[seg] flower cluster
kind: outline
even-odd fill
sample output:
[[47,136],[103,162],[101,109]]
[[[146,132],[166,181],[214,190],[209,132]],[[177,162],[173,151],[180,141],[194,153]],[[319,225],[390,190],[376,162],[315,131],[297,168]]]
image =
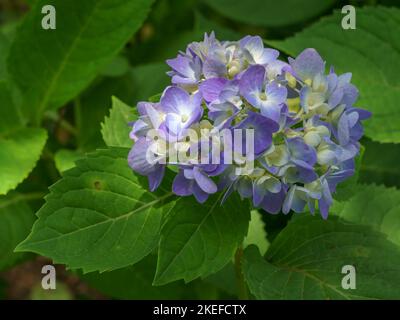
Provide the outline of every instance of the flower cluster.
[[[239,41],[218,41],[213,32],[201,42],[193,42],[175,58],[167,61],[170,68],[171,86],[167,87],[158,102],[142,102],[138,103],[139,119],[132,124],[131,137],[135,142],[128,159],[131,168],[139,174],[147,176],[152,192],[161,184],[167,165],[174,165],[177,172],[172,188],[174,193],[180,196],[194,195],[198,202],[204,202],[212,193],[221,192],[222,202],[233,192],[238,192],[242,198],[250,198],[255,206],[273,214],[281,211],[286,214],[290,211],[301,212],[307,207],[313,214],[317,206],[323,217],[327,216],[337,184],[354,174],[354,159],[360,149],[359,140],[363,134],[361,121],[369,117],[371,113],[353,106],[358,96],[358,89],[350,83],[351,73],[337,75],[332,68],[325,74],[325,63],[315,49],[306,49],[294,59],[289,58],[288,62],[278,60],[279,51],[264,47],[261,37],[247,36]],[[200,138],[187,140],[188,129],[198,132],[205,128],[212,133],[221,130],[254,129],[254,146],[251,169],[246,170],[244,164],[246,155],[242,147],[232,149],[236,155],[233,161],[225,162],[222,150],[218,156],[221,161],[205,163],[197,161],[198,155],[184,163],[171,159],[170,148],[161,148],[167,144],[173,144],[173,149],[186,154],[190,148],[210,139],[200,134]],[[155,130],[160,134],[155,140],[148,136],[151,130]],[[154,156],[150,161],[147,155],[150,151]]]

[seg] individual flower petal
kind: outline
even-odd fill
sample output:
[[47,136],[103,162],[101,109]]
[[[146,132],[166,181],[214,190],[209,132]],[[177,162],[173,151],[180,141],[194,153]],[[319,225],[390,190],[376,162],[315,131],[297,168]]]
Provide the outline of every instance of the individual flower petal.
[[302,52],[294,59],[289,58],[289,62],[296,76],[300,79],[305,82],[312,81],[316,75],[323,73],[325,68],[325,64],[318,52],[312,48],[308,48]]
[[146,139],[147,138],[142,137],[135,143],[129,154],[128,159],[129,166],[135,171],[142,175],[147,175],[155,171],[155,163],[151,162],[148,155],[148,151],[152,143],[153,142]]
[[192,194],[192,186],[194,182],[193,179],[190,179],[186,178],[183,171],[180,171],[175,178],[173,182],[173,191],[176,195],[183,196],[188,196]]
[[201,77],[202,67],[201,60],[197,57],[191,57],[180,55],[174,59],[167,60],[167,64],[174,70],[168,73],[172,78],[172,83],[177,84],[195,84],[199,82]]
[[306,144],[303,139],[302,139],[298,137],[296,138],[291,138],[286,140],[289,152],[292,160],[300,160],[312,166],[316,163],[316,158],[317,158],[315,149],[312,147]]
[[217,192],[217,185],[213,182],[211,178],[208,177],[202,170],[197,167],[196,166],[193,170],[194,178],[198,186],[205,192],[209,194],[213,194],[213,193]]
[[262,209],[271,214],[275,214],[279,213],[282,209],[283,203],[286,196],[286,190],[282,187],[279,193],[270,193],[270,192],[265,195],[262,201],[259,205]]
[[279,51],[272,49],[265,49],[264,47],[263,40],[258,36],[247,36],[240,41],[240,45],[249,63],[252,64],[266,65],[276,60],[279,55]]
[[262,114],[266,117],[273,120],[277,123],[280,123],[282,110],[282,107],[286,100],[287,96],[287,91],[286,87],[280,85],[275,82],[273,82],[266,85],[265,94],[260,96],[259,107]]
[[261,66],[255,65],[257,66],[250,66],[247,70],[242,76],[239,83],[240,93],[251,105],[257,107],[259,103],[259,96],[263,89],[265,74],[265,68]]
[[228,80],[224,78],[211,78],[213,79],[208,79],[204,81],[200,84],[200,91],[205,101],[208,103],[212,102],[218,99],[220,94],[224,88]]
[[219,78],[226,77],[228,72],[227,69],[226,64],[222,61],[214,57],[208,57],[205,61],[203,67],[203,73],[206,79],[215,78]]
[[160,101],[161,109],[165,114],[165,125],[169,132],[179,137],[183,130],[189,128],[193,123],[198,122],[201,118],[203,110],[201,106],[201,95],[198,93],[191,96],[183,89],[176,87],[168,87],[163,94]]
[[[235,151],[244,155],[246,154],[247,148],[247,143],[254,143],[254,153],[255,157],[257,157],[266,151],[270,147],[272,140],[272,133],[277,131],[279,127],[276,122],[273,121],[254,112],[248,112],[247,118],[234,128],[239,129],[245,130],[242,133],[242,143],[235,143]],[[254,141],[247,140],[248,135],[246,130],[252,130]]]
[[152,192],[156,190],[160,185],[163,179],[165,172],[165,166],[163,165],[157,165],[155,171],[151,172],[148,176],[149,186],[149,190]]

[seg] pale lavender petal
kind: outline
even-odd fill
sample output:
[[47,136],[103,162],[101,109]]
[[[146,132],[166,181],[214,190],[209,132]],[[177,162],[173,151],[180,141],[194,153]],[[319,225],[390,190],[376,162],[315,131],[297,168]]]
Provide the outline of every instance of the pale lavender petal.
[[203,191],[197,184],[193,184],[193,194],[198,202],[201,203],[203,203],[208,199],[209,195],[208,193]]
[[190,97],[188,93],[184,90],[178,87],[174,87],[170,86],[164,92],[161,98],[160,102],[162,111],[166,113],[173,113],[180,114],[181,110],[186,106],[190,105]]
[[263,200],[260,204],[260,207],[270,214],[275,214],[279,213],[282,209],[282,207],[286,194],[285,189],[284,191],[283,187],[279,193],[267,193]]
[[283,103],[286,101],[287,95],[287,88],[275,82],[273,82],[266,85],[266,91],[267,101],[270,101],[278,105]]
[[205,101],[209,103],[214,101],[218,99],[220,94],[228,80],[224,78],[211,78],[213,79],[208,79],[202,82],[199,87],[203,97]]
[[217,192],[217,185],[213,182],[211,178],[210,178],[201,170],[196,167],[193,170],[194,178],[199,187],[205,192],[211,194]]
[[236,186],[237,190],[241,196],[241,197],[246,198],[248,198],[252,196],[253,192],[253,186],[251,180],[247,178],[242,178],[237,182]]
[[259,102],[259,97],[258,97],[262,90],[265,76],[265,68],[261,66],[256,65],[249,68],[242,76],[240,80],[239,86],[241,95],[243,95],[248,102],[254,106],[258,107],[257,106]]
[[227,69],[225,64],[222,62],[216,59],[211,58],[207,58],[203,66],[203,73],[206,79],[215,78],[225,77],[227,73]]
[[143,137],[136,141],[128,156],[128,161],[129,165],[133,170],[142,175],[147,175],[155,170],[154,164],[149,162],[147,157],[147,153],[150,146],[152,142],[147,140]]
[[187,179],[185,177],[182,171],[180,171],[173,181],[173,184],[172,189],[175,194],[181,196],[188,196],[192,194],[192,186],[194,182],[193,180]]
[[148,175],[149,187],[150,191],[152,192],[156,190],[159,186],[161,183],[164,176],[165,170],[165,165],[157,165],[157,169],[153,172]]
[[289,58],[289,62],[293,69],[295,75],[304,81],[309,79],[313,80],[316,75],[323,73],[325,68],[325,64],[318,52],[312,48],[308,48],[302,52],[294,59]]

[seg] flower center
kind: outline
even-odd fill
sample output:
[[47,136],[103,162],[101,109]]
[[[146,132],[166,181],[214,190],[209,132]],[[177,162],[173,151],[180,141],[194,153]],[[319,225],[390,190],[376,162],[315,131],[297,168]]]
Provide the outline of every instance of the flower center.
[[263,101],[266,101],[267,100],[267,96],[266,93],[262,92],[260,95],[260,99]]
[[188,121],[189,117],[188,115],[184,114],[182,115],[181,116],[181,121],[184,123]]

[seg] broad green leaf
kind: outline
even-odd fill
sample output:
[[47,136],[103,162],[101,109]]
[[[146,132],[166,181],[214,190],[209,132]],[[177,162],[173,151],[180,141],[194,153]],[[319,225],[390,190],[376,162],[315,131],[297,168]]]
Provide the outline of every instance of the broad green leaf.
[[237,283],[235,270],[234,263],[230,262],[219,271],[203,279],[203,281],[214,285],[231,296],[236,297],[237,295]]
[[29,206],[24,200],[24,196],[16,194],[14,195],[5,197],[5,196],[0,197],[0,271],[11,266],[23,257],[21,253],[14,253],[15,248],[29,233],[34,222],[35,218],[34,214]]
[[233,41],[241,39],[241,35],[237,32],[220,25],[212,20],[206,18],[198,12],[196,12],[195,17],[195,23],[194,32],[199,35],[195,37],[203,37],[205,33],[209,33],[214,30],[217,38],[221,40],[226,40]]
[[134,92],[135,102],[144,101],[148,101],[149,97],[150,97],[163,91],[165,87],[169,85],[171,80],[169,76],[165,74],[169,70],[169,66],[164,62],[161,63],[154,63],[142,65],[137,66],[132,69],[131,74],[133,80],[132,87],[132,91]]
[[252,25],[270,27],[278,27],[295,24],[309,19],[315,17],[331,8],[336,1],[334,0],[282,0],[278,1],[272,0],[249,0],[245,1],[237,0],[202,0],[207,4],[221,14],[236,21]]
[[0,81],[0,99],[1,103],[0,112],[0,136],[14,131],[19,128],[23,127],[24,123],[23,116],[18,106],[14,102],[14,98],[11,92],[10,85],[4,81]]
[[0,29],[0,81],[6,81],[4,80],[10,81],[8,75],[7,62],[11,46],[12,43],[15,37],[16,29],[20,22],[18,21],[13,21],[1,26]]
[[279,214],[273,215],[265,211],[260,208],[261,209],[258,209],[262,215],[262,218],[265,224],[265,228],[268,242],[271,243],[276,237],[282,229],[284,229],[291,219],[292,219],[293,215],[293,211],[286,215],[284,214]]
[[269,243],[267,239],[267,234],[265,230],[265,224],[262,219],[261,215],[258,211],[254,210],[251,213],[251,218],[247,235],[243,242],[244,248],[252,244],[256,245],[259,249],[262,255],[264,255],[269,247]]
[[[243,261],[243,268],[245,277],[251,292],[257,299],[400,299],[400,249],[386,238],[382,233],[376,232],[367,226],[354,225],[347,222],[343,222],[332,216],[326,222],[319,217],[305,215],[295,219],[282,231],[272,243],[264,259],[255,246],[248,247],[245,251]],[[342,281],[346,274],[342,274],[342,268],[347,265],[355,266],[356,272],[356,289],[350,289],[346,290],[342,288]]]
[[193,298],[193,294],[188,286],[177,282],[161,287],[156,287],[152,286],[152,280],[154,276],[157,258],[153,255],[149,255],[135,265],[115,271],[101,273],[95,272],[80,276],[84,281],[104,294],[111,297],[121,299],[171,299],[184,299]]
[[[38,122],[46,108],[58,108],[74,97],[92,81],[100,70],[108,64],[140,26],[146,17],[153,2],[152,0],[38,0],[32,8],[24,21],[18,29],[15,41],[10,49],[9,68],[10,74],[25,94],[24,110]],[[56,30],[44,30],[40,24],[44,16],[41,12],[43,5],[52,5],[56,8],[57,20]]]
[[[206,18],[197,12],[195,12],[194,21],[194,26],[193,30],[187,30],[183,31],[178,34],[174,34],[172,39],[165,43],[165,47],[157,52],[156,53],[155,59],[160,60],[164,60],[173,58],[177,56],[179,51],[185,51],[188,44],[194,41],[203,41],[205,33],[209,33],[215,31],[217,37],[222,40],[238,40],[242,37],[239,33],[222,26],[215,22]],[[163,65],[164,73],[171,69],[164,63]],[[163,90],[161,87],[158,91],[153,91],[152,94],[159,92]]]
[[205,277],[222,269],[232,258],[237,248],[242,242],[247,232],[250,215],[247,203],[233,196],[221,206],[219,196],[213,196],[203,204],[199,204],[191,197],[180,198],[175,204],[171,211],[172,213],[162,228],[159,249],[159,255],[156,274],[154,282],[155,285],[162,285],[176,280],[183,279],[188,282],[199,277]]
[[47,133],[44,129],[38,128],[23,128],[4,134],[0,134],[0,195],[4,195],[10,190],[14,189],[20,183],[24,180],[33,169],[40,156],[47,139]]
[[292,37],[282,41],[266,41],[271,45],[293,56],[310,47],[316,48],[327,63],[328,67],[333,64],[337,73],[351,72],[353,76],[352,82],[360,89],[360,98],[355,104],[372,112],[372,118],[364,122],[366,135],[375,141],[400,143],[400,110],[397,105],[400,98],[400,78],[397,73],[400,68],[400,37],[394,36],[400,33],[400,9],[396,8],[374,7],[357,8],[356,25],[356,30],[344,30],[341,26],[342,14],[338,12],[331,16],[322,19],[318,22]]
[[83,156],[80,152],[72,150],[62,149],[56,153],[54,158],[57,170],[61,173],[75,167],[75,162],[80,159],[84,157]]
[[130,107],[114,96],[112,99],[112,107],[110,111],[110,116],[105,118],[104,123],[102,123],[102,133],[103,139],[107,146],[114,147],[125,147],[130,148],[133,143],[129,136],[131,128],[128,124],[137,118],[137,113],[135,109]]
[[7,70],[6,61],[8,57],[8,54],[11,42],[10,41],[4,34],[4,32],[0,32],[0,79],[4,81],[7,77]]
[[161,187],[154,193],[148,191],[147,182],[133,173],[127,163],[128,149],[113,148],[106,150],[100,150],[77,162],[76,167],[64,173],[63,178],[50,188],[51,193],[46,197],[46,203],[37,214],[39,218],[35,224],[31,233],[27,239],[18,246],[17,251],[31,251],[52,258],[55,263],[65,264],[72,269],[83,269],[84,272],[113,270],[134,264],[150,253],[157,246],[163,215],[171,206],[167,203],[173,199],[172,193]]
[[334,214],[347,221],[359,224],[371,226],[375,229],[387,235],[389,240],[400,246],[400,191],[394,188],[386,188],[382,186],[370,185],[358,185],[358,192],[349,200],[343,203],[335,204],[331,210]]
[[400,187],[400,167],[398,161],[400,157],[400,144],[386,143],[382,144],[366,139],[363,143],[366,149],[360,168],[360,183],[370,183],[383,184],[389,187],[392,186]]
[[130,67],[128,59],[124,56],[122,55],[118,55],[101,71],[101,75],[111,77],[119,77],[124,75],[129,71]]
[[22,0],[25,1],[29,6],[33,6],[34,4],[37,0]]

